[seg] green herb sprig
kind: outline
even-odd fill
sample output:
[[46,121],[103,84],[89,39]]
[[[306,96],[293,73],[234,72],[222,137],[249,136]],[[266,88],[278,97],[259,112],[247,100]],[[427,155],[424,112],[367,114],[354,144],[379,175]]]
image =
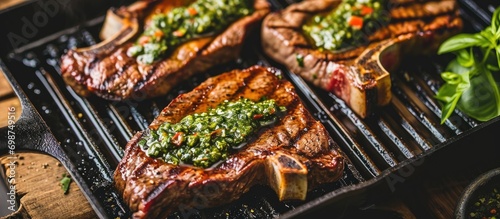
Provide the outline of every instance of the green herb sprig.
[[441,44],[437,54],[453,53],[457,56],[449,63],[445,71],[441,75],[445,83],[439,90],[435,97],[442,105],[441,123],[445,122],[453,112],[456,107],[469,116],[480,121],[487,121],[495,117],[500,115],[500,93],[499,89],[500,83],[500,7],[495,10],[492,18],[491,25],[480,32],[476,33],[461,33],[450,38]]
[[60,179],[60,184],[62,189],[65,195],[66,194],[67,194],[69,190],[69,186],[72,180],[71,179],[68,175],[64,174],[63,175],[63,176],[61,180]]

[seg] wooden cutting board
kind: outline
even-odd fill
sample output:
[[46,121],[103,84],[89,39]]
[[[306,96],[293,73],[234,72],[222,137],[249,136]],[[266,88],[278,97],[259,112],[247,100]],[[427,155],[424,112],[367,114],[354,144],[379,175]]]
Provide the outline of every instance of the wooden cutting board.
[[4,156],[0,158],[0,162],[3,168],[7,173],[11,172],[9,164],[13,159],[16,163],[14,179],[15,179],[16,194],[19,199],[20,208],[5,218],[7,219],[14,218],[35,218],[45,219],[58,218],[65,219],[69,218],[73,219],[98,218],[75,182],[71,182],[67,194],[61,187],[60,182],[64,174],[68,175],[66,170],[59,161],[48,155],[33,153],[26,153],[16,153],[12,160],[10,156]]
[[[0,169],[6,177],[13,176],[12,178],[16,189],[17,203],[20,207],[18,210],[3,218],[7,219],[16,218],[22,218],[47,219],[58,218],[65,219],[70,218],[74,219],[97,218],[95,213],[75,182],[70,182],[69,191],[65,194],[60,184],[63,174],[69,175],[64,167],[59,161],[48,155],[30,152],[22,152],[14,151],[15,155],[4,155],[0,156]],[[11,106],[15,108],[15,119],[19,118],[22,108],[18,99],[14,94],[2,71],[0,69],[0,127],[8,126],[8,110]],[[1,208],[9,206],[5,204],[5,200],[2,200]],[[12,161],[16,164],[14,167],[10,165]]]

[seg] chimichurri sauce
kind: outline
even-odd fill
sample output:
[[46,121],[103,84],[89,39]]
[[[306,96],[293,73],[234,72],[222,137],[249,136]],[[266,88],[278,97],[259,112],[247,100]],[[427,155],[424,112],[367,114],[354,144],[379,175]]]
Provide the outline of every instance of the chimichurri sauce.
[[222,159],[226,159],[230,151],[236,149],[247,141],[249,136],[256,133],[260,128],[274,124],[287,108],[278,106],[273,99],[264,100],[257,102],[242,98],[236,101],[225,101],[215,108],[211,108],[207,112],[191,114],[181,119],[180,122],[173,124],[169,123],[165,123],[159,126],[158,130],[152,130],[139,141],[139,146],[151,157],[163,159],[165,162],[173,164],[185,163],[204,168],[208,167]]
[[252,0],[199,0],[185,7],[178,7],[173,9],[167,13],[154,15],[151,24],[138,39],[134,46],[130,47],[126,53],[130,56],[136,57],[139,62],[150,64],[156,60],[168,51],[174,48],[182,43],[199,36],[217,32],[224,29],[232,22],[242,17],[251,13],[253,9]]
[[388,22],[387,11],[384,7],[387,0],[344,0],[338,7],[328,14],[324,15],[316,15],[307,23],[302,28],[305,33],[317,48],[321,50],[325,49],[333,51],[357,46],[366,42],[366,36],[372,33],[378,28],[385,26]]

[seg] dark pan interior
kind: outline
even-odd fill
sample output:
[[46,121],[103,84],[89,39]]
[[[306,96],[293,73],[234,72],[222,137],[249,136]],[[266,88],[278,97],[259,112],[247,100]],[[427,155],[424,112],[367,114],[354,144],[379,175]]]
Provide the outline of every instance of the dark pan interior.
[[[113,187],[112,174],[123,154],[123,147],[135,132],[146,129],[148,125],[170,101],[178,95],[188,91],[209,77],[236,68],[244,68],[254,65],[273,66],[279,68],[285,77],[295,85],[302,100],[315,117],[325,125],[340,149],[348,159],[343,177],[337,182],[325,185],[310,192],[306,201],[280,202],[272,190],[258,185],[234,203],[211,209],[176,212],[171,218],[190,216],[196,218],[256,218],[291,217],[305,214],[327,204],[338,209],[366,205],[372,192],[381,188],[380,184],[391,174],[444,147],[449,148],[464,137],[499,123],[498,118],[486,123],[478,122],[457,110],[445,124],[440,125],[440,108],[433,96],[442,83],[439,74],[450,57],[405,57],[401,69],[391,74],[393,98],[390,104],[366,120],[359,118],[339,99],[333,95],[310,85],[269,59],[262,53],[257,32],[246,45],[240,58],[233,62],[213,68],[178,86],[166,96],[152,99],[137,99],[121,102],[106,101],[95,97],[80,97],[64,83],[60,75],[59,58],[68,48],[89,46],[97,43],[105,9],[125,2],[91,1],[100,10],[85,7],[79,12],[87,17],[78,19],[67,14],[67,10],[79,10],[74,7],[64,8],[66,1],[33,1],[10,10],[1,12],[0,18],[10,30],[30,42],[14,44],[8,39],[4,42],[0,65],[23,102],[23,115],[18,124],[21,134],[26,136],[20,149],[42,151],[58,158],[70,171],[98,214],[106,218],[127,218],[131,214]],[[481,1],[479,5],[472,1],[462,0],[460,4],[466,26],[464,32],[474,32],[488,24],[491,17],[493,4]],[[49,2],[56,2],[62,9],[48,20],[50,28],[37,28],[37,33],[30,38],[18,31],[23,25],[23,18],[44,7]],[[275,11],[294,2],[270,0]],[[5,23],[8,18],[22,21]],[[2,144],[0,150],[7,151]]]

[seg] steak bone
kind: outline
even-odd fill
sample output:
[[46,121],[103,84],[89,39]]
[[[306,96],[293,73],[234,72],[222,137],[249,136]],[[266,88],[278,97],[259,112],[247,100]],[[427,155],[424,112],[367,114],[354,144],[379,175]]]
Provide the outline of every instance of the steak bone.
[[123,7],[116,10],[114,9],[108,9],[106,15],[99,37],[104,40],[97,44],[87,47],[75,48],[76,53],[83,53],[82,55],[86,53],[96,54],[103,53],[107,53],[113,50],[120,45],[135,37],[139,32],[139,18],[142,14],[141,12],[147,9],[152,3],[149,1],[138,1],[125,8]]
[[291,156],[282,152],[279,152],[272,156],[267,157],[266,170],[268,181],[269,186],[276,192],[280,201],[287,200],[305,200],[307,192],[307,167],[302,163],[298,160]]
[[67,54],[63,56],[61,65],[63,73],[66,72],[71,72],[68,74],[63,74],[64,80],[80,94],[86,96],[90,95],[92,92],[88,90],[84,83],[80,82],[85,78],[79,73],[87,71],[86,64],[87,60],[94,60],[99,59],[106,55],[110,54],[120,46],[136,37],[139,33],[140,26],[139,21],[143,15],[143,12],[153,4],[153,1],[138,1],[126,7],[121,7],[117,9],[107,9],[106,17],[99,35],[102,41],[94,45],[87,47],[82,47],[69,50]]

